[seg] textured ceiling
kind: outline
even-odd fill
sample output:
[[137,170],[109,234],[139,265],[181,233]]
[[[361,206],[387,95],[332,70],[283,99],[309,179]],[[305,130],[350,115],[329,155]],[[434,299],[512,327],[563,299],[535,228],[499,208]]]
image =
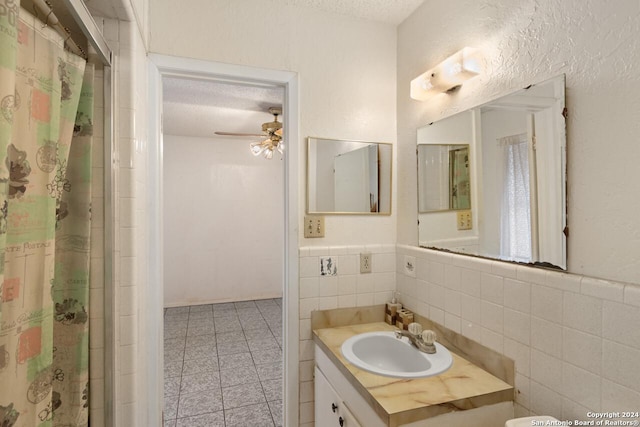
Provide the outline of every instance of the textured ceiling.
[[372,21],[383,22],[398,25],[403,21],[418,7],[422,4],[424,0],[291,0],[291,4],[299,6],[314,8],[342,15],[345,15]]
[[[416,8],[422,4],[424,0],[280,0],[285,1],[294,6],[313,8],[333,13],[369,20],[388,23],[398,25],[412,13]],[[126,9],[125,0],[83,0],[93,15],[107,17],[125,19],[127,14],[122,11]]]
[[283,91],[282,87],[264,86],[253,86],[231,83],[192,79],[167,77],[163,79],[163,96],[165,102],[176,103],[183,103],[207,106],[220,106],[228,108],[256,111],[267,111],[270,106],[281,106],[283,98]]
[[213,133],[217,131],[247,133],[260,133],[262,123],[273,120],[273,116],[268,113],[268,108],[273,106],[282,107],[284,95],[283,88],[279,87],[251,86],[211,81],[179,78],[163,78],[163,132],[167,134],[201,137],[218,137]]

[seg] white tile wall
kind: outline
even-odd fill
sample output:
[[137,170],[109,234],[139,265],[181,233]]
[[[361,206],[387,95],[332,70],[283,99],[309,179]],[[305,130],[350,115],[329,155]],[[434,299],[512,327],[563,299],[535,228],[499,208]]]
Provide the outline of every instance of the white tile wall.
[[508,308],[504,308],[504,336],[526,345],[530,345],[531,335],[529,332],[531,328],[531,316],[527,313],[514,310]]
[[562,358],[562,327],[559,323],[552,322],[533,316],[531,323],[531,346],[534,348],[540,349],[545,353],[557,358]]
[[[562,394],[574,402],[578,402],[588,408],[593,408],[593,410],[599,411],[601,407],[601,377],[597,375],[566,362],[562,364]],[[580,416],[584,417],[587,413],[584,413]]]
[[634,347],[640,350],[640,310],[632,308],[628,305],[607,301],[603,301],[602,334],[604,338],[615,341],[622,344],[626,344]]
[[[403,303],[409,308],[512,358],[516,368],[516,416],[548,414],[560,419],[586,419],[587,411],[618,411],[640,407],[640,286],[605,281],[564,273],[469,257],[460,256],[398,245],[395,254],[388,245],[373,257],[374,273],[367,275],[359,273],[357,253],[368,249],[364,247],[300,248],[300,394],[301,423],[307,422],[313,415],[313,388],[310,316],[311,310],[366,305],[384,302],[396,288]],[[338,276],[329,278],[319,276],[319,256],[347,253],[338,259]],[[405,274],[403,264],[405,255],[416,257],[416,278]],[[389,274],[388,270],[393,265],[397,271],[395,281]]]
[[[364,246],[301,247],[299,251],[300,297],[299,305],[300,329],[299,345],[300,365],[299,377],[300,385],[300,426],[312,426],[314,418],[313,379],[314,355],[310,319],[311,311],[380,304],[390,300],[396,288],[396,245],[373,245]],[[337,260],[337,276],[320,276],[320,258],[328,255]],[[361,274],[359,264],[359,252],[370,252],[372,256],[372,273]]]
[[625,411],[630,408],[638,407],[638,403],[640,400],[640,393],[636,391],[606,379],[602,379],[602,408],[606,408],[611,411]]
[[[460,330],[462,334],[514,359],[516,371],[516,415],[545,414],[561,419],[587,419],[586,411],[608,411],[637,410],[640,406],[640,286],[601,280],[570,274],[398,245],[396,258],[401,261],[406,256],[416,257],[418,279],[407,276],[399,261],[396,281],[401,300],[409,308],[440,323],[456,325],[455,318],[461,318]],[[448,281],[446,272],[454,267],[460,270],[459,289],[455,279]],[[460,292],[460,305],[456,303],[457,298],[450,289]]]
[[[138,301],[145,301],[144,286],[145,259],[143,251],[135,249],[144,246],[144,198],[135,196],[144,193],[146,167],[144,163],[147,137],[146,120],[146,52],[135,23],[95,17],[116,57],[116,69],[114,111],[115,131],[113,152],[115,163],[115,225],[115,239],[113,251],[114,267],[115,329],[116,333],[115,400],[117,411],[117,425],[145,426],[146,402],[139,391],[144,390],[143,352],[139,351],[144,345],[144,316],[138,316]],[[95,374],[92,379],[91,425],[104,425],[103,399],[93,396],[103,396],[104,374],[100,377]],[[91,348],[96,349],[104,345],[102,329],[104,325],[103,318],[92,319]],[[94,188],[94,207],[102,207],[103,170],[94,169],[96,178]],[[99,275],[95,271],[103,271],[103,259],[93,258],[92,263],[92,278]],[[97,168],[105,164],[101,145],[94,153],[94,162]],[[103,226],[104,216],[94,216],[94,227]],[[91,359],[92,372],[102,367]],[[92,286],[105,286],[102,280],[94,280]]]
[[566,361],[576,366],[586,370],[592,373],[600,375],[601,371],[602,359],[603,352],[602,345],[602,339],[595,335],[588,334],[564,326],[562,343],[563,349],[562,358]]

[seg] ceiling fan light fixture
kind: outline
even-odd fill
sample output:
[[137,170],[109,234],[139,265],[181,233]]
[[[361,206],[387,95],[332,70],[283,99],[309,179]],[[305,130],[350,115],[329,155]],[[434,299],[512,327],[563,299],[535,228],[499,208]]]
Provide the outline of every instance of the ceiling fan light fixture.
[[274,115],[274,121],[272,122],[263,123],[262,128],[263,132],[269,137],[261,142],[255,142],[250,145],[252,153],[256,156],[262,155],[266,159],[273,159],[273,153],[276,149],[281,155],[284,153],[283,132],[282,123],[278,122],[278,115],[281,114],[281,109],[273,107],[269,109],[269,112]]
[[279,131],[282,133],[282,123],[281,123],[276,120],[277,121],[264,123],[262,125],[262,131],[265,133],[275,133]]
[[262,124],[262,134],[237,133],[229,132],[222,132],[216,131],[215,134],[223,136],[261,136],[266,139],[259,142],[250,143],[250,151],[255,156],[262,156],[267,159],[271,159],[273,156],[273,152],[277,149],[279,153],[283,154],[284,150],[283,137],[283,124],[278,121],[278,116],[282,113],[282,109],[278,107],[272,107],[268,110],[274,117],[273,122],[267,122]]
[[262,154],[265,150],[265,146],[263,146],[261,142],[255,142],[250,144],[250,149],[252,153],[254,156],[258,156]]
[[281,140],[274,141],[271,137],[261,142],[255,142],[250,144],[250,150],[254,156],[258,156],[262,155],[266,159],[270,159],[273,157],[273,153],[275,149],[281,154],[283,154],[284,146]]

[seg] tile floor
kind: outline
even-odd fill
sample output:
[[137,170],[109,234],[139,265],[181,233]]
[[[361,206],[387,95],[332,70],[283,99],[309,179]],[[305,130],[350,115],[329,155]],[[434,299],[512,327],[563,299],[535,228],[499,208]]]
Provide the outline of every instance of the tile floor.
[[282,299],[262,300],[168,308],[164,314],[164,370],[165,418],[164,427],[263,427],[282,426]]

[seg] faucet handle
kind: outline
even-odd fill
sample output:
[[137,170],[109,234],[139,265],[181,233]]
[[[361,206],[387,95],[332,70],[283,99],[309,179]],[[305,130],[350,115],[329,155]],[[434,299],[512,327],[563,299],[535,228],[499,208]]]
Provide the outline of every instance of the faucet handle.
[[419,336],[422,332],[422,325],[416,322],[413,322],[408,325],[408,330],[411,334],[415,336]]
[[436,334],[434,331],[430,330],[425,330],[427,331],[422,332],[422,338],[425,344],[429,345],[433,345],[436,339]]

